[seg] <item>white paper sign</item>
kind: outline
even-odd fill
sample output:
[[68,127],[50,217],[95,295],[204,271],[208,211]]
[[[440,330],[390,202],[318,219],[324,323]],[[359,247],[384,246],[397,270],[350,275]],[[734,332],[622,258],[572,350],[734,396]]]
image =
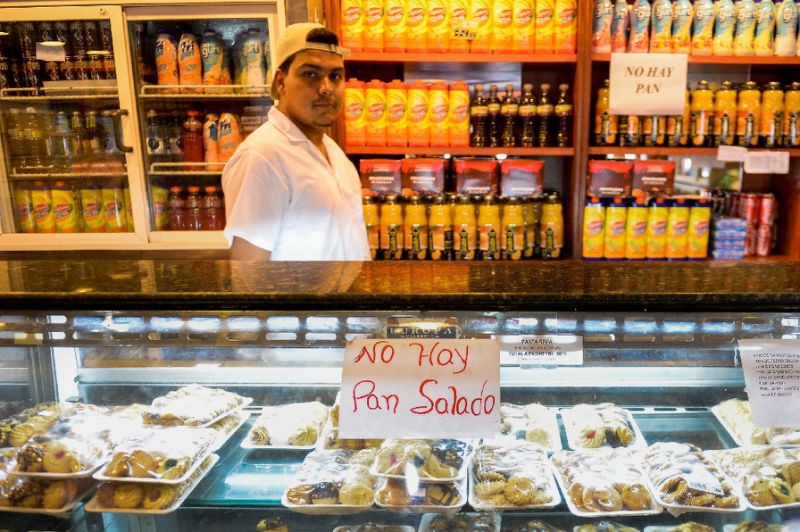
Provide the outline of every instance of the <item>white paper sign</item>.
[[747,148],[744,147],[723,145],[718,148],[717,158],[719,161],[736,162],[745,162],[748,152]]
[[762,339],[738,340],[738,343],[753,422],[756,426],[766,428],[800,426],[800,408],[795,407],[800,403],[800,340]]
[[748,151],[747,155],[744,161],[744,168],[745,172],[755,174],[787,174],[789,171],[789,164],[790,160],[789,153],[785,151]]
[[498,433],[500,421],[499,342],[495,340],[475,339],[403,339],[381,340],[372,339],[351,341],[346,349],[341,388],[339,430],[340,438],[474,438],[491,436]]
[[56,62],[61,62],[65,61],[65,48],[64,43],[56,41],[50,41],[46,42],[36,42],[36,59],[41,61]]
[[501,364],[562,365],[583,365],[583,340],[582,336],[563,334],[565,335],[527,335],[512,337],[504,337],[501,347]]
[[682,115],[684,111],[688,59],[686,54],[637,54],[615,53],[611,54],[610,71],[609,112],[618,115]]

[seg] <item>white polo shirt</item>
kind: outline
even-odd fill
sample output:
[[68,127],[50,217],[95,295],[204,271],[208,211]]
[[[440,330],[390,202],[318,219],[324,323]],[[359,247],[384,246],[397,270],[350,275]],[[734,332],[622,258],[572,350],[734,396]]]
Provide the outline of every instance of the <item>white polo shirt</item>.
[[224,233],[230,245],[235,237],[241,238],[256,246],[271,252],[271,259],[307,261],[320,260],[370,260],[370,253],[362,211],[360,180],[355,167],[335,142],[326,135],[322,138],[331,163],[286,115],[274,107],[269,112],[268,121],[248,136],[225,166],[222,177],[227,222]]

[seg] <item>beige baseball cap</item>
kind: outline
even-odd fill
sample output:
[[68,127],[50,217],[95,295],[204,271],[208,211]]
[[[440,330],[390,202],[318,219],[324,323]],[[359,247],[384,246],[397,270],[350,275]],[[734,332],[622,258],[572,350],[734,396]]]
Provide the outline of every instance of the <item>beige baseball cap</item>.
[[[344,57],[350,54],[350,50],[340,46],[322,43],[307,42],[307,37],[308,33],[315,29],[326,28],[322,25],[317,23],[297,23],[286,27],[276,45],[275,64],[275,72],[290,57],[295,54],[304,50],[320,50],[336,54]],[[271,87],[271,95],[274,100],[278,100],[278,94],[275,82],[275,75],[273,75]]]

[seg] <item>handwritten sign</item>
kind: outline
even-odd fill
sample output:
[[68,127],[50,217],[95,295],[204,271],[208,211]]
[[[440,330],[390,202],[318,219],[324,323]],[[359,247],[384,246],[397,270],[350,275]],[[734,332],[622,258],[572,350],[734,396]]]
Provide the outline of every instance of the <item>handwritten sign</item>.
[[621,115],[646,115],[650,114],[667,115],[682,115],[684,110],[688,63],[686,54],[636,54],[614,53],[611,57],[610,70],[609,113]]
[[789,171],[789,161],[790,163],[789,153],[785,151],[748,151],[744,163],[744,168],[745,172],[755,174],[787,174]]
[[500,388],[499,383],[499,343],[495,340],[433,339],[409,339],[375,340],[353,340],[347,347],[342,377],[339,429],[341,438],[474,438],[495,435],[499,429]]
[[779,427],[800,426],[800,409],[792,406],[800,404],[800,340],[760,339],[747,339],[738,342],[753,422],[758,427],[770,428]]
[[525,335],[516,337],[505,337],[501,346],[501,364],[560,365],[583,365],[583,337],[575,335]]

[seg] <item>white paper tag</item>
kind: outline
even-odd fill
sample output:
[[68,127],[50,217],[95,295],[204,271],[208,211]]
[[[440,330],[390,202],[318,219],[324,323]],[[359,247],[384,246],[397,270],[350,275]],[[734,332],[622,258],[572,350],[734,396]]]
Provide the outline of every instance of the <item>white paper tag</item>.
[[724,491],[719,480],[710,474],[695,473],[691,473],[685,476],[686,484],[689,488],[720,496],[724,496]]
[[738,340],[739,349],[754,426],[768,428],[800,426],[800,408],[795,408],[800,402],[800,340],[762,339]]
[[717,158],[719,161],[736,162],[744,162],[748,153],[748,149],[744,147],[723,145],[718,148]]
[[616,115],[682,115],[684,111],[687,78],[688,58],[687,54],[637,54],[611,53],[610,71],[609,112]]
[[41,61],[60,62],[65,61],[65,48],[64,43],[56,41],[50,41],[46,42],[36,42],[36,59]]
[[748,151],[747,155],[744,161],[744,168],[745,172],[755,174],[787,174],[789,171],[789,164],[790,160],[789,153],[785,151]]
[[564,335],[529,335],[506,337],[501,337],[501,364],[507,365],[512,364],[555,365],[583,365],[583,336],[562,334]]

